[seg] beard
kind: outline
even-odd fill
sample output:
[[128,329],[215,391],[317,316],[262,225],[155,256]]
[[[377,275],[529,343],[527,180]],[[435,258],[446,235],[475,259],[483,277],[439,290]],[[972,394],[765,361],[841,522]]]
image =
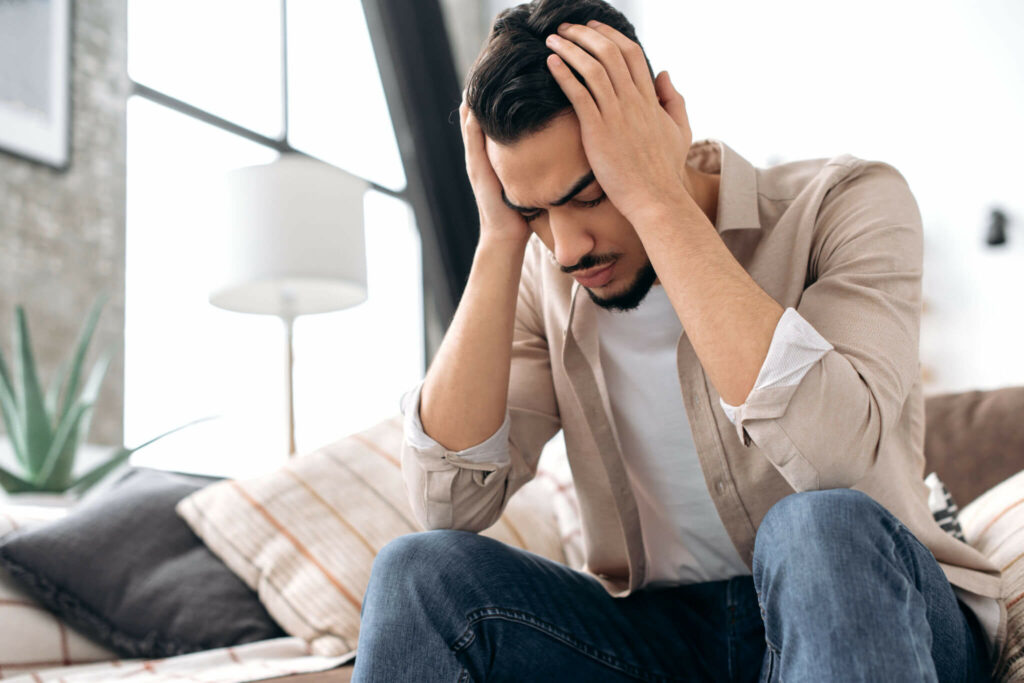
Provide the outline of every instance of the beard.
[[641,303],[652,287],[657,276],[649,259],[647,259],[646,264],[640,268],[629,287],[619,294],[606,298],[599,297],[588,288],[584,287],[591,300],[597,305],[607,310],[624,312],[635,309]]

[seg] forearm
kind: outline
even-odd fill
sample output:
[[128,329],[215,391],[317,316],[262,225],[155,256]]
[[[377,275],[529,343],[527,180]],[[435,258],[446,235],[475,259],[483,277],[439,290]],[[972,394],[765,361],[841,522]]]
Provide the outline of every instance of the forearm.
[[421,394],[420,419],[425,433],[449,450],[459,451],[482,442],[502,425],[507,404],[515,310],[526,242],[489,240],[485,236],[478,244],[467,285],[452,322],[426,375]]
[[784,311],[783,307],[758,285],[731,254],[714,226],[692,198],[686,195],[670,206],[661,207],[638,221],[637,231],[702,366],[721,397],[729,404],[736,405],[743,403],[753,386],[769,349],[774,331]]

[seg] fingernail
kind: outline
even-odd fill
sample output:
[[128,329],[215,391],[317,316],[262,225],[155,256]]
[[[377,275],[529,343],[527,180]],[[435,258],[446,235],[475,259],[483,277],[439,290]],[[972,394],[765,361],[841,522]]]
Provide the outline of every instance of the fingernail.
[[561,24],[560,24],[557,30],[559,31],[563,31],[567,29],[570,25],[570,24],[566,22]]
[[591,20],[587,22],[587,26],[591,27],[595,27],[599,25],[599,22],[596,20]]
[[561,41],[560,37],[554,34],[552,34],[547,37],[546,41],[549,45],[553,45],[557,44]]

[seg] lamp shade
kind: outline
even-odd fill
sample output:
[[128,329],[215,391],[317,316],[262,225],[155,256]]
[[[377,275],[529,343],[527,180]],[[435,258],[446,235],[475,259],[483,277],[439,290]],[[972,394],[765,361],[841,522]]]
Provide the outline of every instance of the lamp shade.
[[237,312],[271,314],[287,317],[333,311],[355,306],[367,299],[366,257],[363,218],[363,200],[368,182],[315,159],[294,153],[283,155],[273,163],[237,168],[225,174],[226,223],[217,272],[212,275],[209,302],[216,306]]

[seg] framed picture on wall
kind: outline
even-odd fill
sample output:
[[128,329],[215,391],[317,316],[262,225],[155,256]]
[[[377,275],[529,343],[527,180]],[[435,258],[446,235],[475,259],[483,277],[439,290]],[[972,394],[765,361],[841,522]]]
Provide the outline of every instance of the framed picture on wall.
[[70,84],[71,0],[0,0],[0,152],[9,153],[61,169],[68,168],[70,153]]

